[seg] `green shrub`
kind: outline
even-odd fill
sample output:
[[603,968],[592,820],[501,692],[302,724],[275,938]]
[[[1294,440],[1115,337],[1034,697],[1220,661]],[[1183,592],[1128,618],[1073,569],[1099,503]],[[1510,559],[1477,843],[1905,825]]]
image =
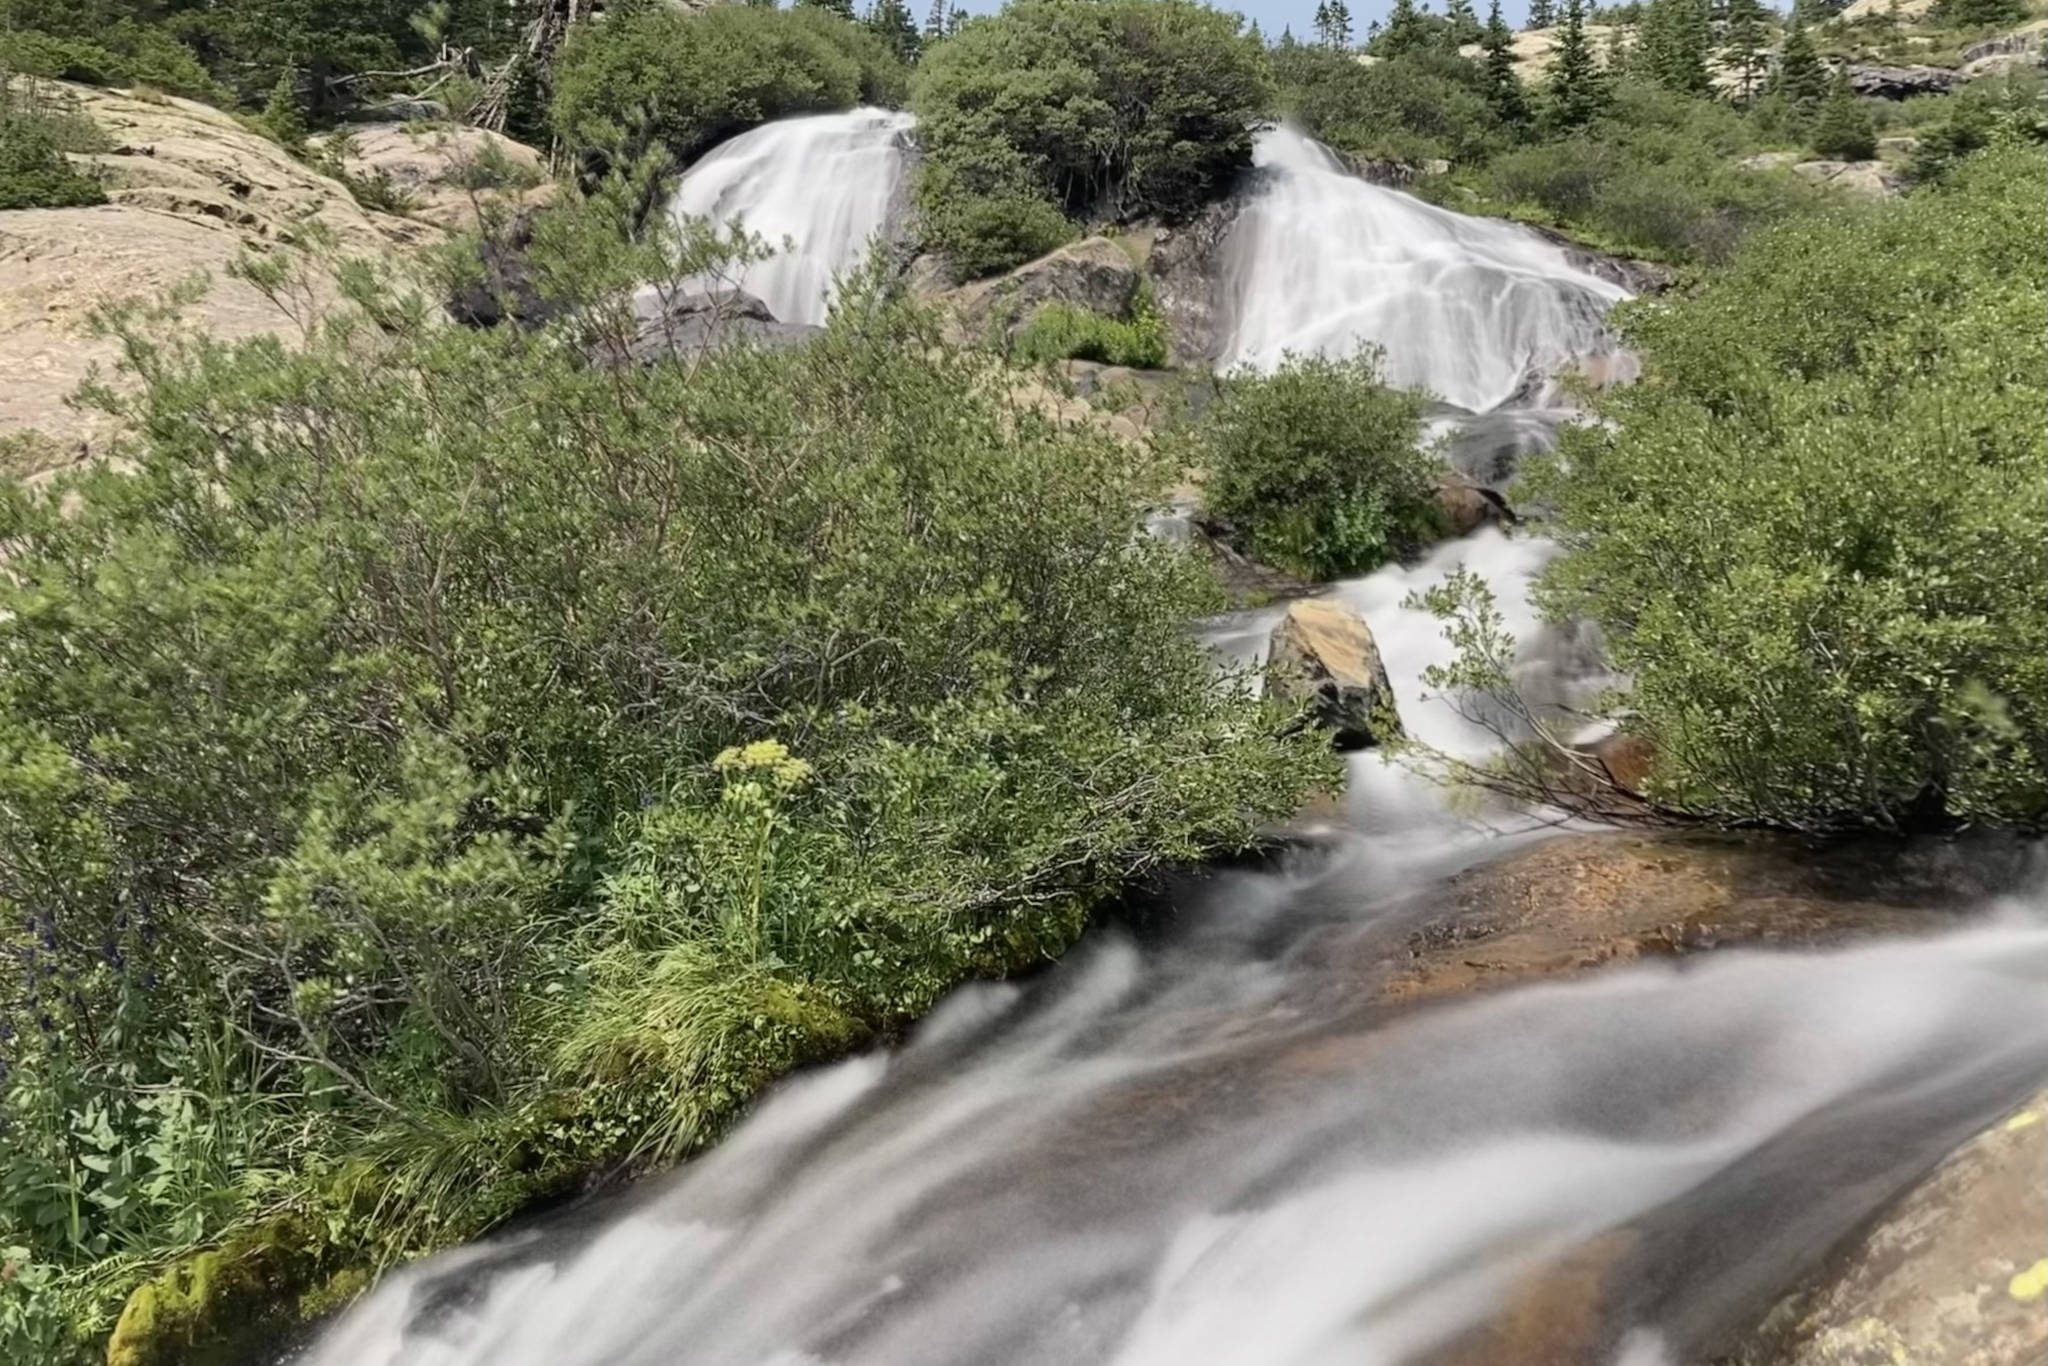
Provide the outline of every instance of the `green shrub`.
[[1732,161],[1750,146],[1751,130],[1727,107],[1632,82],[1619,82],[1615,88],[1613,111],[1581,132],[1556,141],[1532,143],[1498,155],[1475,179],[1485,198],[1495,203],[1529,205],[1559,225],[1616,250],[1677,260],[1721,261],[1751,227],[1779,219],[1817,201],[1817,191],[1788,173],[1749,170]]
[[[440,327],[428,306],[347,270],[351,306],[317,323],[303,345],[158,337],[142,313],[116,317],[133,383],[92,394],[128,419],[130,472],[78,467],[39,494],[0,489],[9,570],[0,593],[0,1024],[0,1242],[38,1278],[90,1278],[81,1320],[105,1332],[105,1297],[156,1273],[170,1255],[285,1211],[326,1232],[319,1266],[382,1262],[469,1235],[534,1195],[631,1156],[673,1154],[708,1139],[782,1069],[897,1030],[957,981],[1042,962],[1070,942],[1093,904],[1163,863],[1239,846],[1331,772],[1327,754],[1254,703],[1217,688],[1184,623],[1216,602],[1205,571],[1182,550],[1133,532],[1175,473],[1163,455],[1038,414],[992,357],[945,347],[937,323],[867,281],[851,287],[828,332],[800,349],[711,351],[681,365],[593,364],[632,336],[631,283],[693,275],[736,249],[705,230],[628,235],[645,176],[560,205],[534,233],[534,277],[567,311],[548,333]],[[0,1357],[41,1361],[52,1317],[0,1286]],[[289,253],[272,253],[239,274],[287,301],[300,296]]]
[[1148,282],[1141,282],[1128,319],[1111,318],[1085,308],[1057,302],[1041,306],[1010,345],[1011,360],[1025,365],[1064,359],[1078,359],[1146,369],[1163,368],[1168,363],[1169,348],[1165,321]]
[[9,28],[0,24],[0,69],[99,86],[150,86],[175,94],[217,102],[228,102],[231,97],[210,75],[193,50],[160,28],[125,20],[107,26],[87,28],[82,32],[48,32],[32,27]]
[[1005,221],[1033,200],[1070,219],[1126,220],[1147,215],[1182,217],[1223,192],[1249,160],[1253,125],[1271,102],[1265,57],[1257,41],[1239,31],[1242,21],[1187,0],[1016,0],[998,15],[971,23],[923,56],[911,93],[925,155],[918,191],[922,235],[964,272],[993,272],[1031,258],[1021,247],[1047,239],[1051,219],[1042,209],[1030,212],[1027,232],[1011,231]]
[[874,104],[901,104],[905,71],[893,51],[876,33],[813,5],[784,10],[745,5],[720,5],[698,13],[665,5],[648,5],[574,31],[557,61],[553,77],[552,122],[557,135],[578,152],[623,150],[630,160],[648,145],[661,145],[683,164],[739,132],[775,118]]
[[1929,17],[1939,24],[1962,29],[1991,29],[2023,23],[2027,17],[2028,7],[2024,0],[1937,0],[1929,12]]
[[1556,459],[1530,470],[1530,496],[1552,505],[1564,553],[1542,583],[1552,613],[1600,622],[1619,670],[1631,677],[1628,726],[1653,740],[1659,758],[1651,790],[1669,805],[1718,819],[1821,828],[1863,824],[1892,830],[1942,820],[2039,824],[2048,814],[2048,607],[2039,570],[2048,553],[2048,271],[2037,233],[2048,168],[2038,151],[2010,150],[1973,157],[1942,186],[1875,209],[1845,206],[1753,236],[1727,269],[1684,296],[1625,307],[1623,334],[1643,358],[1645,381],[1602,397],[1603,424],[1569,430]]
[[1271,54],[1281,109],[1307,132],[1330,145],[1359,156],[1416,162],[1439,157],[1459,163],[1481,160],[1507,136],[1486,96],[1482,68],[1458,55],[1418,48],[1366,67],[1348,53],[1319,46],[1283,43]]
[[107,150],[111,143],[92,120],[70,109],[32,77],[13,77],[0,67],[0,210],[87,206],[105,202],[105,193],[97,180],[77,170],[64,154],[83,153]]
[[1230,529],[1256,559],[1319,579],[1367,572],[1440,533],[1430,481],[1438,466],[1421,444],[1423,398],[1382,385],[1377,354],[1339,361],[1316,357],[1294,358],[1272,375],[1241,374],[1221,380],[1218,394],[1188,433],[1187,463],[1201,470],[1203,508]]

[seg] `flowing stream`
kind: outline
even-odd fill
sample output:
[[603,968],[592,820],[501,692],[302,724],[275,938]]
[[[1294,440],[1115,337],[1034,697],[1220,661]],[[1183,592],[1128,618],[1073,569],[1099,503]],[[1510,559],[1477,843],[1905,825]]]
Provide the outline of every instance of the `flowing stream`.
[[[306,1351],[311,1366],[1435,1366],[1487,1324],[1545,1269],[1594,1267],[1601,1290],[1570,1359],[1609,1366],[1682,1366],[1756,1317],[1817,1257],[1932,1161],[2048,1078],[2048,905],[2034,893],[1986,906],[1942,936],[1821,953],[1735,952],[1518,988],[1421,1010],[1371,1005],[1364,989],[1443,908],[1446,876],[1547,834],[1542,821],[1514,811],[1455,814],[1416,780],[1368,755],[1354,757],[1348,806],[1318,841],[1275,866],[1192,874],[1132,929],[1107,929],[1035,982],[962,988],[900,1047],[794,1078],[705,1158],[606,1207],[559,1217],[396,1274]],[[1609,348],[1599,315],[1620,294],[1520,229],[1465,219],[1345,177],[1305,139],[1272,133],[1259,144],[1267,175],[1229,250],[1236,358],[1265,365],[1286,350],[1384,345],[1392,372],[1477,415],[1512,405],[1527,376]],[[716,151],[690,173],[678,202],[742,211],[757,230],[806,231],[804,256],[748,287],[823,302],[818,263],[849,261],[887,201],[877,188],[901,124],[864,112],[770,126]],[[1488,578],[1519,637],[1527,687],[1566,701],[1600,690],[1596,644],[1538,624],[1526,595],[1550,548],[1492,530],[1332,590],[1372,624],[1409,729],[1445,750],[1483,754],[1490,737],[1423,688],[1423,671],[1447,652],[1436,622],[1404,602],[1463,563]],[[1219,618],[1205,632],[1219,655],[1258,660],[1278,608]]]

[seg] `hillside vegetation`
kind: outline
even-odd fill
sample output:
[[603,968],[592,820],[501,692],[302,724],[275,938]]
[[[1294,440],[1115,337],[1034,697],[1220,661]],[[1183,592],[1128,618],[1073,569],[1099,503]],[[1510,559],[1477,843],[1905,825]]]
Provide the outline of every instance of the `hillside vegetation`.
[[[1535,43],[1461,4],[1440,16],[1404,0],[1362,34],[1332,5],[1315,35],[1272,35],[1188,0],[1018,0],[990,17],[875,8],[618,5],[569,25],[562,5],[0,0],[0,223],[104,214],[106,134],[63,99],[57,80],[194,96],[235,112],[206,119],[408,232],[405,193],[344,165],[351,116],[503,128],[548,145],[558,180],[515,215],[483,192],[540,179],[540,161],[467,165],[485,232],[421,254],[422,283],[334,258],[308,214],[263,227],[233,286],[276,302],[283,339],[194,336],[144,304],[103,313],[123,367],[79,396],[125,432],[115,455],[0,489],[0,1360],[158,1366],[235,1353],[349,1300],[387,1266],[475,1235],[535,1202],[605,1185],[699,1150],[791,1067],[892,1038],[959,981],[1027,971],[1064,951],[1094,914],[1165,867],[1242,851],[1339,775],[1321,730],[1216,678],[1186,625],[1224,602],[1208,560],[1136,530],[1196,470],[1207,511],[1263,561],[1313,579],[1367,572],[1444,532],[1422,395],[1388,389],[1372,355],[1217,378],[1199,416],[1128,440],[1025,401],[1019,365],[1164,365],[1169,329],[1135,244],[1199,216],[1238,184],[1260,123],[1290,117],[1368,171],[1451,207],[1554,223],[1601,247],[1676,263],[1674,288],[1615,315],[1644,368],[1518,490],[1563,547],[1540,592],[1553,616],[1598,623],[1625,690],[1606,709],[1651,755],[1642,808],[1669,820],[1895,833],[2048,819],[2048,467],[2043,82],[2025,58],[1939,94],[1875,101],[1836,68],[1877,57],[1954,57],[2025,16],[2008,0],[1948,0],[1913,21],[1656,0],[1595,12],[1569,0]],[[909,105],[921,121],[915,233],[955,277],[996,274],[1083,233],[1128,300],[1113,317],[1058,296],[984,346],[958,346],[878,253],[816,339],[635,359],[635,288],[678,294],[766,245],[652,211],[691,158],[763,120],[866,103]],[[1465,653],[1436,680],[1530,714],[1485,585],[1461,578],[1433,597]],[[1553,780],[1566,735],[1464,778],[1525,793]],[[1865,199],[1788,169],[1826,154],[1868,161]],[[449,326],[438,300],[465,289],[497,306],[498,326]]]

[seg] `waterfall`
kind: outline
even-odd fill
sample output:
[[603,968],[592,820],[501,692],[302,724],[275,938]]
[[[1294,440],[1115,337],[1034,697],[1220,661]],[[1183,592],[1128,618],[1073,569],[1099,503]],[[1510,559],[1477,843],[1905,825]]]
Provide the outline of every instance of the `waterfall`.
[[1342,356],[1374,343],[1385,350],[1387,377],[1397,387],[1424,389],[1467,413],[1486,413],[1524,392],[1531,377],[1552,374],[1575,359],[1611,350],[1602,315],[1628,291],[1572,264],[1564,250],[1522,226],[1452,213],[1349,174],[1328,148],[1284,126],[1260,133],[1253,155],[1265,178],[1241,213],[1223,247],[1223,363],[1270,371],[1290,352]]
[[762,125],[714,148],[686,172],[669,207],[674,215],[704,218],[724,227],[737,221],[767,241],[777,254],[748,268],[735,283],[762,299],[780,321],[821,325],[827,318],[835,278],[861,263],[873,239],[885,232],[903,179],[906,133],[915,121],[905,112],[860,107],[846,112],[787,119]]

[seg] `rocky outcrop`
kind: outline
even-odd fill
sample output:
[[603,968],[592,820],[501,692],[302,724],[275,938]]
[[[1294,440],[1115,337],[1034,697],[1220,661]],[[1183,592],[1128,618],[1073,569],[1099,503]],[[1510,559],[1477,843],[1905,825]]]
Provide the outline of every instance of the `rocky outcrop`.
[[1503,496],[1469,475],[1453,470],[1445,470],[1433,479],[1433,495],[1449,536],[1465,537],[1483,526],[1515,523],[1517,518]]
[[1634,294],[1656,294],[1669,287],[1677,277],[1670,267],[1639,259],[1618,257],[1594,251],[1563,234],[1532,224],[1530,230],[1561,248],[1574,267],[1627,289]]
[[[71,409],[64,401],[94,366],[109,367],[119,352],[115,342],[86,336],[83,325],[98,303],[132,297],[154,297],[197,274],[211,281],[203,297],[183,310],[188,322],[227,340],[290,330],[289,320],[257,291],[228,277],[227,268],[246,248],[261,253],[304,237],[308,225],[319,225],[342,254],[400,264],[410,249],[442,235],[435,222],[365,209],[341,180],[323,174],[225,113],[184,99],[65,85],[65,94],[113,140],[113,150],[74,159],[102,180],[110,202],[90,208],[20,210],[0,213],[0,438],[38,431],[49,449],[67,458],[98,451],[111,433],[107,420]],[[320,302],[332,297],[318,280]]]
[[783,346],[799,344],[821,333],[823,328],[778,320],[762,299],[734,288],[726,290],[663,296],[649,291],[636,300],[637,331],[628,348],[631,360],[644,364],[693,355],[724,345],[741,344]]
[[1977,43],[1963,51],[1960,69],[1966,77],[1982,73],[1972,69],[1994,59],[2040,53],[2048,36],[2048,20],[2038,20],[2015,30]]
[[485,197],[506,200],[516,209],[530,209],[553,198],[544,158],[535,149],[485,129],[439,123],[384,122],[352,125],[340,133],[314,140],[316,148],[339,151],[342,168],[350,175],[379,185],[406,201],[410,218],[446,230],[467,230],[477,226],[479,205]]
[[1332,731],[1339,749],[1363,748],[1398,733],[1400,727],[1393,691],[1369,627],[1354,611],[1331,599],[1308,599],[1293,603],[1270,636],[1267,669],[1268,687],[1274,694],[1302,702],[1306,714]]
[[1138,290],[1141,275],[1131,253],[1112,239],[1096,235],[1062,247],[995,279],[969,284],[940,296],[949,303],[966,340],[1013,337],[1045,303],[1061,302],[1115,318],[1127,315]]
[[1886,1366],[1900,1362],[1966,1366],[2009,1366],[2048,1361],[2048,1143],[2048,1095],[2042,1095],[1958,1149],[1851,1242],[1809,1286],[1782,1302],[1738,1359],[1742,1366]]
[[1167,323],[1170,347],[1177,364],[1200,364],[1214,359],[1222,349],[1221,249],[1229,231],[1257,184],[1256,172],[1233,195],[1210,205],[1186,223],[1160,228],[1152,238],[1145,269],[1154,289],[1155,299]]
[[1896,172],[1882,160],[1847,162],[1828,160],[1800,162],[1792,168],[1795,174],[1815,183],[1848,193],[1871,198],[1895,197],[1899,192],[1902,182]]
[[1944,94],[1956,87],[1964,79],[1959,73],[1949,69],[1924,65],[1899,67],[1867,65],[1853,65],[1848,68],[1849,83],[1858,95],[1891,100],[1904,100],[1918,96]]

